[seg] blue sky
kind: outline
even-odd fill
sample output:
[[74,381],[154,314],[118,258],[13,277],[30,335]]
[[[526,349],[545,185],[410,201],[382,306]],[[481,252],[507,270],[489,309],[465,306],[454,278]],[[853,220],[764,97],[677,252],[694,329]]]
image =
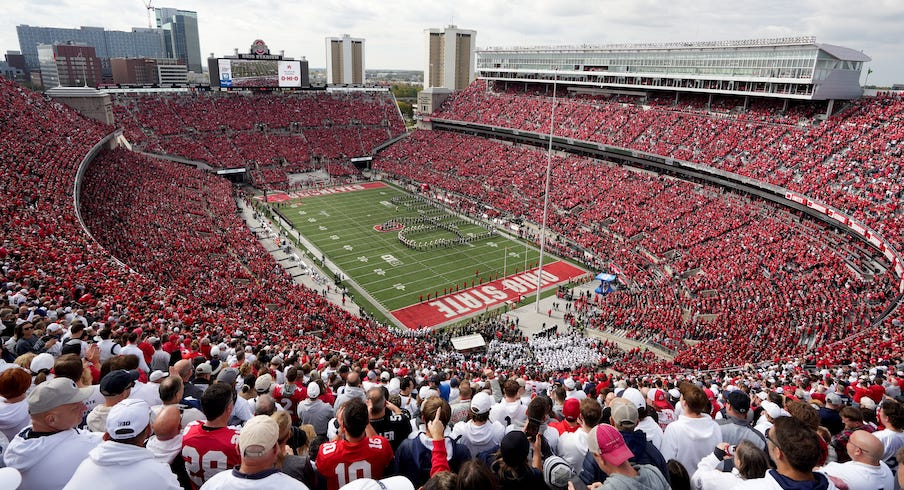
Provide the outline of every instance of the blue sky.
[[[255,39],[263,39],[273,51],[284,50],[287,56],[308,58],[313,68],[325,65],[324,38],[345,33],[366,39],[366,68],[423,69],[424,52],[423,29],[453,24],[477,31],[477,43],[479,47],[494,46],[752,39],[764,37],[815,35],[818,42],[836,44],[862,51],[872,58],[870,84],[904,83],[904,43],[901,36],[904,23],[904,2],[897,0],[869,0],[858,2],[847,0],[749,0],[745,2],[705,0],[460,0],[456,2],[399,0],[364,1],[358,0],[283,1],[269,0],[245,0],[236,3],[210,0],[154,0],[155,5],[198,11],[202,56],[231,54],[235,47],[245,52]],[[15,26],[21,24],[60,27],[97,26],[121,30],[148,26],[144,0],[0,0],[0,11],[4,11],[4,22],[0,30],[0,51],[19,49]]]

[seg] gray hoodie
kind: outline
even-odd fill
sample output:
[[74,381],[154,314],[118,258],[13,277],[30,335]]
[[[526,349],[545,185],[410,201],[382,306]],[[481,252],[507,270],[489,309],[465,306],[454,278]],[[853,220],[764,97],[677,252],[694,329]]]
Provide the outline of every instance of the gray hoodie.
[[359,386],[350,386],[346,385],[339,389],[336,399],[333,406],[335,410],[342,406],[345,402],[353,398],[358,398],[365,401],[366,395],[365,390]]
[[634,478],[617,474],[609,475],[600,488],[602,490],[669,490],[671,487],[657,468],[651,465],[631,465],[638,472],[638,476]]

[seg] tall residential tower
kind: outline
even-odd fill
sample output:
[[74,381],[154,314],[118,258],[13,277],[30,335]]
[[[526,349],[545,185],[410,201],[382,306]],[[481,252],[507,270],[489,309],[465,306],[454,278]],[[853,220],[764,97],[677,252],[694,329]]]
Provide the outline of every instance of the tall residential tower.
[[452,24],[443,29],[432,28],[425,30],[427,53],[427,62],[424,73],[424,88],[435,87],[443,87],[455,90],[464,90],[475,78],[475,65],[476,31],[460,29]]
[[346,84],[363,85],[365,81],[365,60],[364,48],[365,40],[361,38],[352,38],[347,33],[340,38],[334,37],[326,38],[326,64],[327,84]]

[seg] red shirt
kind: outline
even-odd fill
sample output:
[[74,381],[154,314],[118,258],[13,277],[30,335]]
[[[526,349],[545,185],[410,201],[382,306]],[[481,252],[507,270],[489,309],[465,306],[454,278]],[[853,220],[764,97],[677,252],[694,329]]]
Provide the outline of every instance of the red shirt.
[[204,427],[202,421],[194,421],[187,426],[183,435],[182,455],[193,489],[196,490],[214,475],[222,471],[228,470],[241,464],[241,460],[238,447],[239,430],[227,427],[213,429]]
[[143,353],[147,364],[150,364],[152,357],[154,353],[154,347],[146,341],[143,341],[138,344],[138,347]]
[[342,440],[322,444],[319,449],[317,460],[317,471],[327,479],[327,490],[336,490],[350,482],[360,478],[371,478],[377,480],[381,479],[386,468],[393,460],[393,451],[388,440],[381,436],[374,436],[355,443]]
[[293,424],[298,424],[298,416],[297,412],[298,404],[307,398],[307,391],[306,387],[301,386],[297,383],[294,384],[294,389],[290,396],[286,391],[287,383],[274,386],[272,397],[280,403],[283,407],[291,416]]
[[575,431],[580,428],[580,424],[572,426],[568,424],[565,420],[557,421],[551,422],[547,425],[556,429],[560,436],[561,435],[566,432],[570,433]]

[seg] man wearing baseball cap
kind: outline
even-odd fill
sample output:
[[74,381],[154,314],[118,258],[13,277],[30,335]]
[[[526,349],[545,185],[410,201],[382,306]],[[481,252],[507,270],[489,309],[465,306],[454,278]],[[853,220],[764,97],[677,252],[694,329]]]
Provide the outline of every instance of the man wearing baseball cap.
[[299,403],[297,411],[301,424],[310,424],[315,428],[315,433],[319,436],[326,436],[329,422],[334,416],[334,411],[331,406],[319,398],[321,393],[321,388],[317,381],[310,381],[306,391],[307,399]]
[[4,455],[6,465],[17,469],[22,474],[22,488],[42,490],[60,489],[68,482],[78,466],[102,440],[101,435],[76,429],[86,410],[84,403],[93,393],[93,388],[78,388],[70,378],[58,377],[37,386],[27,398],[31,424],[11,441]]
[[131,391],[139,377],[139,372],[122,369],[108,372],[101,380],[99,390],[104,399],[104,404],[96,406],[88,415],[86,420],[88,428],[94,432],[104,432],[106,425],[106,418],[113,406],[130,397]]
[[105,441],[89,452],[88,459],[82,461],[64,490],[98,490],[128,488],[149,488],[175,490],[180,488],[177,478],[166,464],[156,461],[152,452],[143,446],[152,432],[150,422],[150,407],[145,401],[136,399],[126,399],[112,407],[105,420]]
[[[639,413],[634,402],[623,398],[616,397],[609,402],[610,409],[610,416],[608,423],[619,431],[627,447],[633,455],[629,460],[634,465],[653,465],[668,482],[670,478],[666,460],[652,442],[648,441],[643,431],[638,428]],[[601,471],[595,461],[592,454],[586,451],[586,455],[581,463],[579,477],[581,481],[588,485],[596,481],[604,482],[608,475]],[[583,437],[586,445],[586,436]]]
[[588,450],[601,470],[609,476],[598,489],[628,489],[635,488],[649,490],[667,490],[671,488],[668,483],[657,468],[651,465],[632,465],[629,461],[633,454],[626,445],[622,436],[617,429],[607,424],[599,424],[587,434]]
[[561,411],[563,419],[559,421],[548,424],[557,430],[560,436],[566,433],[572,433],[577,431],[581,428],[581,424],[578,418],[580,415],[580,405],[581,401],[576,398],[567,398],[563,403]]
[[277,443],[279,435],[279,427],[276,421],[268,416],[258,415],[249,420],[242,429],[238,439],[239,450],[241,457],[241,465],[229,471],[222,471],[213,476],[201,487],[206,490],[226,490],[270,488],[309,490],[306,485],[281,472],[275,467],[280,447]]
[[587,453],[587,436],[601,420],[603,412],[602,407],[596,399],[587,397],[579,401],[575,398],[567,398],[563,412],[567,418],[570,414],[569,402],[575,401],[578,406],[577,420],[579,424],[579,430],[563,433],[560,437],[558,447],[558,453],[573,468],[580,468]]
[[725,409],[725,418],[718,421],[722,436],[722,442],[726,442],[731,445],[738,445],[742,440],[747,440],[765,451],[766,447],[766,441],[764,436],[754,429],[748,418],[748,414],[750,410],[751,401],[748,395],[744,392],[740,390],[735,390],[728,393],[726,397],[727,401]]
[[505,428],[501,423],[489,421],[489,414],[494,402],[491,396],[485,392],[481,391],[474,395],[470,401],[469,416],[470,420],[459,422],[453,426],[451,437],[469,449],[472,455],[477,455],[485,451],[496,450],[505,433]]

